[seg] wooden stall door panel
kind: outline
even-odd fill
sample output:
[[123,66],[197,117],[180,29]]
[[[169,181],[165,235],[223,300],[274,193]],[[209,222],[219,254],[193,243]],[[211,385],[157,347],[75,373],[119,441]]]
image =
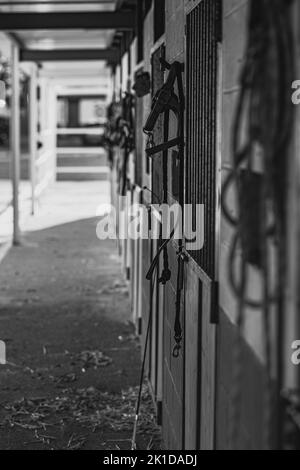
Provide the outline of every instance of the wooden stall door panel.
[[[152,288],[151,297],[152,295],[151,316],[151,327],[150,346],[151,350],[150,367],[150,381],[153,392],[155,396],[156,390],[156,381],[157,373],[156,375],[157,367],[157,307],[156,309],[157,301],[157,276],[155,276]],[[154,239],[152,242],[152,254],[155,254],[157,251],[157,240]]]
[[[125,267],[126,279],[129,281],[131,277],[132,263],[132,240],[128,237],[127,236],[126,245],[126,250]],[[127,191],[127,195],[126,220],[127,222],[126,233],[128,233],[128,229],[129,219],[130,208],[133,202],[132,197],[132,193],[131,191]],[[130,293],[131,295],[131,291],[130,289]]]
[[[132,287],[133,291],[132,308],[132,316],[134,325],[137,325],[138,315],[139,284],[139,279],[140,245],[140,239],[133,241],[133,266]],[[140,204],[140,191],[136,189],[133,194],[133,201],[135,205]]]
[[211,297],[211,283],[202,283],[202,307],[201,344],[201,402],[200,425],[200,446],[201,450],[214,450],[215,432],[215,375],[216,353],[216,326],[212,325],[210,321]]
[[143,242],[142,237],[138,242],[138,271],[137,292],[137,318],[136,322],[138,333],[140,336],[141,332],[142,312],[143,298]]
[[[158,319],[158,337],[157,358],[157,401],[161,404],[163,397],[163,327],[164,305],[164,288],[160,283],[158,293],[158,315],[157,313]],[[160,273],[162,270],[162,259],[160,262]]]
[[197,276],[192,270],[188,270],[186,285],[185,314],[185,404],[185,450],[196,450],[199,446],[198,438],[199,428],[199,413],[200,399],[199,392],[200,372],[199,355],[200,345],[199,343],[200,339],[199,330],[201,318],[201,306],[199,300],[201,297],[199,280]]
[[[141,336],[142,352],[145,344],[149,319],[150,309],[151,304],[150,295],[151,288],[150,287],[150,282],[146,278],[146,274],[151,263],[151,241],[142,239],[141,254],[141,283],[142,287],[141,306]],[[147,351],[145,374],[148,377],[150,373],[150,355],[149,353],[150,349],[148,346]]]

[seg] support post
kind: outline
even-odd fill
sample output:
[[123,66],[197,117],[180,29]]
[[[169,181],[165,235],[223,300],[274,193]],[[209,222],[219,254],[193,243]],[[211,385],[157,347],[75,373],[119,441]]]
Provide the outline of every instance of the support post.
[[31,212],[33,216],[35,213],[35,206],[36,172],[37,143],[37,69],[35,64],[32,64],[32,68],[30,80],[29,105],[30,121],[29,130],[29,141],[30,163],[30,169],[31,191]]
[[12,176],[13,198],[13,244],[16,246],[20,244],[20,234],[19,211],[19,193],[20,171],[20,94],[19,71],[19,47],[14,42],[12,45],[12,97],[11,118],[10,147],[11,145],[12,167]]

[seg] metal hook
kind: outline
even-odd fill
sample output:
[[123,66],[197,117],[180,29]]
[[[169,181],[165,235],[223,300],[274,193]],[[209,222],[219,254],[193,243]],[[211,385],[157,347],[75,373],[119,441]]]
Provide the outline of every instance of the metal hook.
[[146,148],[149,149],[154,147],[155,145],[154,140],[154,136],[153,132],[145,132],[146,136],[147,134],[147,139]]
[[178,359],[180,355],[181,347],[179,344],[176,344],[173,349],[173,358]]

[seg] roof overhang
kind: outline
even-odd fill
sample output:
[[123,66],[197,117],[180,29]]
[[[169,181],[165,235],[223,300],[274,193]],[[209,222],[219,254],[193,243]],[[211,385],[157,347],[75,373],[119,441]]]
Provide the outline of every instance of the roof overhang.
[[105,49],[66,49],[44,50],[20,49],[20,60],[23,61],[43,62],[54,61],[106,61],[112,64],[118,63],[120,59],[119,52],[117,49],[111,48]]

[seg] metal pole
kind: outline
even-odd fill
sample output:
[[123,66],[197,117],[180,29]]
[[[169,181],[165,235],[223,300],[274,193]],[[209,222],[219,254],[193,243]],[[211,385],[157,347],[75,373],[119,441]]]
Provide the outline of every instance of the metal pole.
[[32,66],[32,71],[30,81],[30,102],[29,106],[30,120],[30,136],[29,140],[30,152],[30,168],[31,190],[31,212],[33,216],[35,212],[35,198],[36,176],[36,165],[37,143],[37,71],[34,63]]
[[19,207],[19,192],[20,170],[20,95],[19,72],[19,49],[16,44],[12,44],[12,101],[11,124],[11,142],[12,164],[12,176],[13,198],[13,245],[20,245]]

